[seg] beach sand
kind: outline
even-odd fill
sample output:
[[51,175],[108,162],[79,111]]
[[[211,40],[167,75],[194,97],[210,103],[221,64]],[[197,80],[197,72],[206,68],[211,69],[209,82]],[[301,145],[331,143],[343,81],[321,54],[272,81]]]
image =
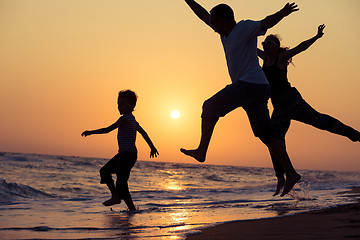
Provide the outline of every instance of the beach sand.
[[[217,239],[226,240],[234,239],[239,240],[287,240],[324,239],[328,240],[349,239],[360,239],[360,200],[359,203],[342,205],[332,208],[307,212],[288,216],[264,219],[239,221],[227,223],[203,229],[201,234],[187,236],[187,240]],[[355,187],[350,191],[339,193],[342,194],[348,194],[357,199],[360,195],[360,187]]]

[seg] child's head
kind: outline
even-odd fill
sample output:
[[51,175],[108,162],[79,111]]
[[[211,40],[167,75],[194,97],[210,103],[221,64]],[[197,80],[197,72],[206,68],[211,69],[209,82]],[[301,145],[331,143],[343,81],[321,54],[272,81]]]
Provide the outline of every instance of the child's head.
[[124,114],[131,113],[134,109],[136,105],[137,100],[137,96],[134,91],[128,90],[123,90],[119,92],[118,97],[118,108],[121,114]]

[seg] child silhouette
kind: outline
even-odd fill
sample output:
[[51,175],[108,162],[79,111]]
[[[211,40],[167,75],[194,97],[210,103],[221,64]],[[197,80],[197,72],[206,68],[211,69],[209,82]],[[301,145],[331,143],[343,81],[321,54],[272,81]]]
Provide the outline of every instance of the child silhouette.
[[[129,90],[119,91],[118,98],[118,110],[122,116],[114,123],[107,127],[94,130],[90,130],[84,131],[81,135],[85,137],[94,134],[106,134],[118,128],[118,137],[117,135],[119,149],[118,153],[100,169],[100,175],[101,179],[100,183],[107,185],[111,193],[111,198],[103,203],[103,205],[108,206],[116,204],[120,204],[122,199],[124,200],[129,210],[132,211],[136,209],[131,197],[128,186],[128,181],[132,167],[135,165],[137,158],[137,149],[135,143],[136,137],[136,133],[139,132],[145,140],[151,149],[150,158],[155,157],[159,154],[148,135],[145,131],[139,124],[132,113],[136,105],[137,97],[133,91]],[[117,174],[116,187],[111,175],[113,173]]]

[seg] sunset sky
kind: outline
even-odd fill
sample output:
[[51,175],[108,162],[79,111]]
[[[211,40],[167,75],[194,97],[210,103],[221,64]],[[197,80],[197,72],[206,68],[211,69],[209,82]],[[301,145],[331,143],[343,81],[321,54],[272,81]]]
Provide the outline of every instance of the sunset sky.
[[[183,0],[146,0],[132,1],[110,0],[0,0],[0,151],[111,158],[117,151],[116,131],[106,135],[95,135],[84,138],[80,135],[82,131],[105,127],[116,121],[119,116],[117,109],[117,94],[120,89],[133,89],[139,97],[134,114],[142,127],[147,131],[160,153],[157,161],[197,163],[192,159],[182,154],[179,148],[196,148],[200,135],[200,119],[202,103],[230,82],[219,36],[197,18]],[[297,1],[300,10],[286,18],[266,33],[279,33],[284,46],[292,47],[316,34],[318,25],[325,24],[324,36],[305,52],[293,58],[294,66],[289,66],[289,78],[292,85],[298,88],[307,102],[319,111],[335,117],[348,125],[360,130],[360,83],[359,79],[360,55],[360,0],[317,0],[313,1]],[[360,143],[354,143],[345,137],[334,135],[294,121],[287,135],[287,148],[295,168],[354,171],[360,171]],[[218,121],[210,146],[206,163],[261,167],[271,167],[271,161],[266,147],[252,134],[247,117],[243,109],[237,109]],[[288,2],[281,0],[240,1],[236,0],[198,0],[208,11],[218,3],[225,2],[233,8],[237,20],[248,19],[259,20],[281,9]],[[149,160],[150,150],[144,140],[138,135],[139,160]],[[171,118],[171,112],[176,109],[181,113],[178,119]],[[259,44],[266,37],[259,37]]]

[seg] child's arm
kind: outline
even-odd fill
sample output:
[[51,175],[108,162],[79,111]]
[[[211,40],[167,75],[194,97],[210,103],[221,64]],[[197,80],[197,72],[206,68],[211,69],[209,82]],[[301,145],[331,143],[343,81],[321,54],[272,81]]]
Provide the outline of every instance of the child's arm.
[[268,29],[273,27],[285,17],[289,15],[293,12],[298,11],[297,5],[294,3],[287,3],[281,10],[272,15],[267,16],[266,18],[261,21],[261,23],[260,28],[262,32],[266,32],[267,30]]
[[160,154],[158,152],[151,140],[148,135],[143,128],[139,125],[138,124],[138,128],[137,130],[142,136],[149,146],[151,150],[150,154],[150,158],[154,157],[158,157],[156,156]]
[[199,4],[193,0],[185,0],[185,1],[195,14],[204,22],[209,26],[211,27],[210,20],[210,16],[209,12],[205,9]]
[[297,46],[283,53],[283,56],[281,56],[281,61],[286,61],[296,55],[308,49],[313,43],[324,35],[323,31],[325,27],[325,25],[323,24],[318,27],[318,31],[316,35],[313,37],[307,40],[302,42]]
[[125,123],[126,119],[125,119],[122,117],[120,117],[116,122],[109,126],[105,128],[101,128],[96,130],[88,130],[84,131],[81,135],[85,137],[90,135],[97,134],[105,134],[110,132],[117,128]]

